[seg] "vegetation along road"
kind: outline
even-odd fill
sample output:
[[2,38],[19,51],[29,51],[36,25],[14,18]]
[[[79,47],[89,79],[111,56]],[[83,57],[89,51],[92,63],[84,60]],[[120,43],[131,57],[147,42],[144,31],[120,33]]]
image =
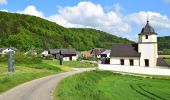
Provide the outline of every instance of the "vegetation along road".
[[108,71],[98,71],[94,70],[96,71],[91,71],[78,74],[68,77],[61,81],[56,89],[54,93],[55,97],[58,100],[170,100],[170,78],[168,75],[167,77],[163,76],[146,76],[142,77],[129,75],[123,74],[118,74]]
[[60,80],[68,76],[85,71],[94,69],[92,68],[76,68],[75,70],[77,71],[67,72],[58,74],[49,76],[32,81],[25,83],[14,88],[0,95],[0,100],[51,100],[53,99],[52,94],[53,89],[57,86],[57,82],[58,84]]

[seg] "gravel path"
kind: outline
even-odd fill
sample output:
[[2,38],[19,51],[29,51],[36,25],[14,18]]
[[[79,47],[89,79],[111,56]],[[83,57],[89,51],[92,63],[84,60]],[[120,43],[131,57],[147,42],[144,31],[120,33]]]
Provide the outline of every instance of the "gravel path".
[[20,85],[4,93],[0,94],[0,100],[53,100],[52,91],[53,93],[53,91],[60,81],[61,80],[71,75],[82,72],[90,70],[94,70],[91,68],[74,68],[75,71],[70,72],[66,72],[54,75],[49,76],[42,78],[31,81]]

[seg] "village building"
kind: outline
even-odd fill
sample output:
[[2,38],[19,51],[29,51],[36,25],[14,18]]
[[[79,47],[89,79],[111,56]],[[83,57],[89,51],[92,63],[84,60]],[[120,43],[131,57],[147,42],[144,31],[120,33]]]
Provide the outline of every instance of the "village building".
[[63,61],[76,61],[78,58],[76,52],[76,50],[74,49],[61,49],[60,53],[61,57],[62,55]]
[[82,52],[83,57],[87,58],[91,57],[91,51],[89,50],[90,51],[86,51]]
[[47,53],[52,55],[54,59],[59,59],[60,57],[60,49],[50,49],[47,51],[49,52]]
[[103,48],[94,48],[91,52],[91,56],[98,58],[101,58],[101,53],[105,51]]
[[40,54],[44,57],[48,56],[48,50],[45,50]]
[[17,50],[18,49],[9,48],[0,48],[0,54],[6,54],[10,52],[11,50],[14,54]]
[[105,50],[105,51],[101,53],[101,57],[110,58],[110,56],[111,50]]
[[110,57],[110,64],[115,65],[133,66],[151,67],[164,66],[168,66],[164,60],[160,58],[158,58],[158,53],[157,38],[157,34],[154,30],[149,23],[149,21],[147,21],[147,23],[143,29],[142,27],[141,33],[138,34],[138,44],[116,44],[112,45],[112,47]]

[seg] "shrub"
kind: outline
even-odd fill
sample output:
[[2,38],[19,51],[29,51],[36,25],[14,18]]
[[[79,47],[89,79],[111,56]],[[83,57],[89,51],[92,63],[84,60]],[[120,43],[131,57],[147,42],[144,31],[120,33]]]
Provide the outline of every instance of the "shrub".
[[14,63],[19,64],[34,64],[41,63],[42,62],[42,58],[41,57],[37,57],[34,55],[26,55],[22,53],[17,53],[15,54],[14,55]]

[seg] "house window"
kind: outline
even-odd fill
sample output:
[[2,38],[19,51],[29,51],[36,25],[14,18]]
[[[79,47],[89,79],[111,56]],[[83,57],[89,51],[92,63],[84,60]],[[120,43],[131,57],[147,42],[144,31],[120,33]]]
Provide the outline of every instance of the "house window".
[[145,66],[148,67],[149,65],[149,60],[147,59],[145,59]]
[[133,66],[134,64],[134,60],[132,59],[128,60],[130,61],[130,66]]
[[148,35],[145,35],[145,39],[148,39]]
[[124,59],[120,59],[121,66],[122,65],[124,65]]

